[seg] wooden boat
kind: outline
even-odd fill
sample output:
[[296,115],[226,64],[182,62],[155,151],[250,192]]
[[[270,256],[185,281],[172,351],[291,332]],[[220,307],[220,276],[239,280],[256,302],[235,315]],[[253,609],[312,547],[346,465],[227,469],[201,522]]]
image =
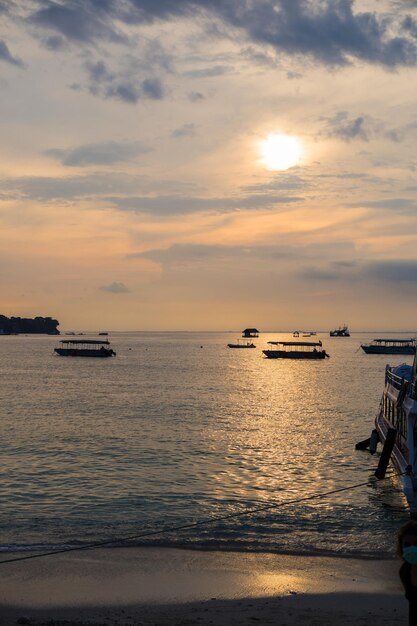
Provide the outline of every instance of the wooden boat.
[[345,326],[341,326],[337,329],[333,330],[329,333],[331,337],[350,337],[350,333],[346,324]]
[[54,350],[59,356],[86,357],[93,357],[104,358],[114,356],[116,356],[116,352],[110,347],[110,342],[107,340],[84,340],[75,339],[71,340],[60,340],[61,347],[55,348]]
[[271,341],[267,343],[276,346],[276,349],[267,350],[263,350],[263,354],[268,358],[304,359],[313,360],[328,358],[329,356],[322,347],[322,341],[314,342],[285,342]]
[[249,341],[245,341],[242,339],[237,339],[237,343],[231,343],[227,344],[229,348],[256,348],[256,345],[252,343],[254,342]]
[[397,354],[414,355],[416,352],[416,340],[412,338],[408,339],[375,338],[371,343],[361,344],[362,350],[367,354]]
[[[394,367],[387,365],[385,372],[385,384],[378,413],[375,420],[375,429],[370,439],[362,443],[368,443],[372,453],[376,450],[378,442],[384,444],[388,435],[394,442],[390,458],[397,471],[403,474],[399,477],[413,518],[417,517],[417,378],[416,374],[417,360],[417,355],[415,355],[413,365],[402,364]],[[376,440],[372,448],[372,438],[375,432]],[[356,447],[360,449],[360,443]]]

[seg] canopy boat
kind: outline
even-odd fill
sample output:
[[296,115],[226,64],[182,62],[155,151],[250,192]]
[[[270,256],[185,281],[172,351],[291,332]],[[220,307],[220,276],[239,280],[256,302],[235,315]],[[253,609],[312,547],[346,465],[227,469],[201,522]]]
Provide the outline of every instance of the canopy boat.
[[413,365],[402,364],[394,367],[387,365],[385,373],[385,385],[380,404],[379,411],[375,420],[375,427],[376,441],[372,449],[372,435],[369,441],[371,452],[375,451],[379,440],[384,445],[390,428],[390,439],[394,435],[395,439],[391,455],[391,461],[400,474],[403,490],[409,505],[412,517],[417,517],[417,378],[416,374],[417,358],[415,354]]
[[255,328],[247,328],[242,331],[242,337],[247,338],[255,338],[259,337],[259,330]]
[[242,339],[237,339],[237,343],[231,343],[227,344],[229,348],[256,348],[256,346],[253,342],[249,341],[246,341]]
[[416,340],[412,339],[402,339],[378,338],[367,344],[361,344],[361,347],[366,354],[404,354],[412,355],[416,353]]
[[275,348],[277,349],[263,350],[263,354],[268,358],[279,358],[302,359],[323,359],[329,356],[322,347],[322,341],[314,342],[286,342],[270,341],[267,343],[277,347]]
[[329,333],[331,337],[350,337],[350,333],[348,329],[347,325],[342,325],[344,326],[341,326],[337,329],[333,330]]
[[60,340],[61,347],[56,348],[54,349],[57,354],[62,356],[98,357],[101,358],[116,356],[116,354],[110,346],[110,342],[107,340],[73,340]]

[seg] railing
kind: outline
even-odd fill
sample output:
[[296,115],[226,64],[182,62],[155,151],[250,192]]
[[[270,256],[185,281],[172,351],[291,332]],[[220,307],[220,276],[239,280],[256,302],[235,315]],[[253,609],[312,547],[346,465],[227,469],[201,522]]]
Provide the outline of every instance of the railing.
[[389,370],[388,370],[386,374],[386,382],[394,387],[399,390],[402,386],[404,382],[404,379],[396,374]]

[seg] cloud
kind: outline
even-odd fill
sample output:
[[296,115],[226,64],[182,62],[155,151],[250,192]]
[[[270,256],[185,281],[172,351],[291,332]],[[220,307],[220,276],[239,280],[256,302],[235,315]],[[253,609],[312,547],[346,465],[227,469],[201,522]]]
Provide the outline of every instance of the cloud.
[[112,283],[104,286],[100,286],[99,289],[103,291],[115,294],[128,293],[132,292],[131,291],[124,283],[120,282],[114,282]]
[[188,94],[188,99],[192,102],[198,102],[205,99],[205,97],[202,93],[193,91]]
[[83,43],[91,43],[105,39],[126,43],[126,37],[119,25],[148,24],[157,21],[178,19],[186,16],[199,17],[201,22],[205,15],[211,25],[215,17],[228,27],[228,37],[231,26],[253,44],[267,45],[276,52],[310,57],[323,64],[331,67],[347,65],[354,59],[388,67],[416,65],[417,59],[414,22],[401,16],[401,12],[388,14],[365,11],[355,11],[356,6],[354,0],[245,0],[174,0],[126,0],[122,3],[115,0],[61,0],[60,4],[48,0],[44,0],[42,7],[28,16],[31,23],[41,27],[54,30],[68,39]]
[[198,69],[188,71],[184,73],[185,77],[194,79],[203,78],[208,78],[213,77],[222,76],[232,71],[230,67],[222,65],[223,66],[216,66]]
[[152,149],[140,142],[122,143],[111,141],[95,144],[88,144],[68,149],[49,149],[44,153],[57,159],[65,166],[77,166],[106,165],[129,161],[140,155],[150,152]]
[[114,72],[108,69],[105,63],[101,61],[95,62],[87,62],[85,65],[89,81],[89,90],[93,95],[97,95],[107,98],[113,98],[131,104],[136,104],[141,98],[157,100],[162,99],[165,93],[163,85],[159,78],[146,78],[142,80],[139,77],[140,68],[136,66],[128,67],[121,71]]
[[12,56],[6,43],[2,40],[0,40],[0,60],[4,61],[10,64],[23,68],[23,62],[19,59],[16,57]]
[[324,118],[327,124],[327,135],[338,137],[345,141],[349,141],[355,139],[359,139],[363,141],[369,141],[370,133],[373,131],[371,119],[367,116],[359,116],[353,119],[349,119],[347,112],[338,112],[335,116],[328,118]]
[[127,40],[120,34],[112,18],[112,2],[104,1],[101,6],[93,0],[65,0],[59,4],[50,0],[46,0],[43,7],[29,16],[28,21],[33,25],[56,31],[69,40],[85,43],[100,39],[105,39],[120,42]]
[[195,125],[191,123],[188,123],[176,129],[171,133],[171,137],[176,138],[190,137],[195,135]]
[[390,260],[386,261],[378,261],[367,264],[366,273],[372,278],[395,283],[402,282],[406,282],[417,283],[417,260]]
[[157,216],[176,215],[182,215],[205,211],[226,212],[238,210],[276,209],[276,205],[285,205],[302,201],[301,197],[260,194],[254,194],[242,197],[210,198],[174,195],[160,196],[137,196],[125,197],[109,196],[104,199],[120,210],[142,213],[149,213]]
[[346,206],[353,208],[363,208],[380,209],[390,211],[394,210],[395,211],[402,214],[411,214],[415,215],[417,212],[417,201],[404,198],[389,198],[387,199],[381,199],[370,201],[364,201],[353,203],[348,203]]
[[348,241],[341,241],[336,244],[314,244],[302,246],[276,245],[258,245],[252,246],[234,245],[180,244],[175,244],[165,249],[156,249],[130,254],[128,258],[144,258],[165,265],[193,263],[213,261],[222,262],[229,259],[234,259],[238,262],[249,262],[258,261],[271,262],[286,259],[296,260],[301,258],[308,259],[323,259],[330,253],[335,254],[339,253],[346,254],[351,254],[354,246]]

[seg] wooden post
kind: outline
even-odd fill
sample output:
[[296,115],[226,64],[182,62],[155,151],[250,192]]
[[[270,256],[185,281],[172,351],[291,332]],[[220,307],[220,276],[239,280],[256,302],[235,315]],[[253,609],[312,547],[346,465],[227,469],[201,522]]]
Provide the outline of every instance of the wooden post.
[[384,478],[386,471],[394,445],[396,440],[397,430],[393,428],[389,428],[387,432],[386,438],[377,469],[374,474],[376,478],[380,480]]

